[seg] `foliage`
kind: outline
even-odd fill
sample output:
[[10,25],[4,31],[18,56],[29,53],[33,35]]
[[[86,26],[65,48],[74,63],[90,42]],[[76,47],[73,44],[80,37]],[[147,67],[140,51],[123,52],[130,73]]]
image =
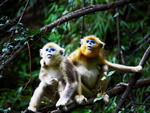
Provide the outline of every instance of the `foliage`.
[[[7,113],[11,111],[20,111],[24,110],[27,106],[32,93],[36,87],[39,82],[38,77],[39,70],[40,66],[39,61],[40,60],[38,50],[46,43],[50,41],[55,42],[60,45],[66,49],[66,57],[74,50],[79,46],[79,40],[83,37],[90,34],[98,36],[100,39],[106,43],[105,54],[107,59],[112,62],[117,62],[121,63],[121,59],[119,59],[118,54],[118,49],[117,40],[118,42],[117,32],[118,30],[116,26],[117,18],[119,17],[121,40],[121,47],[123,51],[126,65],[137,65],[150,42],[149,40],[150,30],[149,19],[150,21],[150,10],[148,5],[150,2],[145,0],[141,2],[138,2],[124,6],[120,7],[118,12],[114,9],[94,13],[77,18],[62,24],[56,27],[46,34],[40,39],[40,37],[38,41],[34,41],[32,38],[35,34],[39,33],[39,29],[45,25],[49,24],[53,22],[60,17],[73,11],[89,5],[114,2],[114,0],[101,0],[97,1],[93,0],[73,0],[39,1],[38,0],[30,1],[28,9],[26,13],[23,17],[21,22],[18,23],[18,17],[20,17],[26,3],[27,2],[23,0],[18,0],[20,2],[12,3],[16,5],[8,6],[11,8],[6,8],[1,15],[0,20],[0,37],[2,37],[0,43],[0,47],[1,51],[0,60],[1,65],[10,57],[11,57],[16,50],[24,44],[26,44],[30,41],[28,49],[23,50],[15,60],[11,64],[11,65],[2,72],[0,78],[0,111]],[[150,90],[149,88],[141,88],[133,91],[131,95],[128,99],[125,107],[121,109],[120,113],[137,111],[141,113],[147,112],[150,106],[145,104],[150,103],[148,97]],[[98,104],[98,103],[91,106],[84,107],[73,111],[73,113],[101,113],[108,113],[112,112],[117,105],[117,103],[120,97],[116,97],[111,99],[109,105],[106,106]],[[113,72],[105,74],[111,77],[110,84],[110,88],[120,82],[127,82],[131,79],[133,74],[126,74],[118,72]],[[146,65],[143,72],[143,78],[148,78],[150,71],[150,59]],[[133,107],[133,103],[131,103],[131,99],[133,99],[135,103],[135,108]],[[9,26],[2,30],[7,24]],[[29,36],[32,39],[28,39]],[[101,100],[101,97],[97,98]]]

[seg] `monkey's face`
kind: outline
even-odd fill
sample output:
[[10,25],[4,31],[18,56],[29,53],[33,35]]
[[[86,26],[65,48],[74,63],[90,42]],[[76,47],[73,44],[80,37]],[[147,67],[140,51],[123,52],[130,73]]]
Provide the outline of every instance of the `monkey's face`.
[[51,47],[50,48],[46,48],[45,51],[46,57],[50,59],[56,55],[57,53],[55,52],[57,52],[55,48]]
[[61,60],[64,54],[64,49],[57,45],[58,44],[53,43],[49,43],[45,45],[40,51],[40,55],[46,62],[50,62],[51,61],[52,62]]
[[88,36],[82,39],[81,40],[81,47],[80,47],[83,54],[87,56],[97,56],[102,48],[103,48],[104,44],[102,41],[101,41],[96,37],[92,35],[93,36]]
[[96,41],[91,39],[87,39],[89,40],[86,40],[86,47],[88,50],[92,50],[96,44]]

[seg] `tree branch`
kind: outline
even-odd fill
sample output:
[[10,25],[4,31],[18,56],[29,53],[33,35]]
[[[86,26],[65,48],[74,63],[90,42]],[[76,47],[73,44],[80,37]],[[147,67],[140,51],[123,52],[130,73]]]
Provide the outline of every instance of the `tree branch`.
[[[37,37],[41,37],[41,36],[49,31],[53,28],[61,24],[73,19],[89,14],[100,11],[103,11],[111,9],[122,6],[123,5],[124,5],[134,2],[139,1],[137,0],[121,0],[108,4],[101,4],[89,6],[85,7],[70,13],[58,19],[52,23],[40,29],[40,33],[37,34],[32,37],[32,39],[38,40],[37,39]],[[0,66],[0,71],[1,71],[12,62],[14,58],[16,58],[21,51],[27,46],[24,45],[21,47],[8,59],[7,60],[5,63]]]
[[128,4],[134,2],[139,1],[137,0],[120,0],[112,3],[106,4],[101,4],[89,6],[85,7],[70,13],[64,16],[63,16],[52,23],[42,28],[41,27],[41,32],[44,33],[48,32],[49,31],[53,28],[63,23],[76,18],[89,14],[100,11],[103,11],[116,8],[116,7],[120,7],[120,6]]
[[[135,74],[132,80],[130,81],[128,86],[124,93],[120,99],[116,108],[114,111],[114,113],[118,113],[119,111],[122,107],[124,102],[133,88],[133,87],[136,83],[139,78],[141,77],[141,73],[135,73]],[[139,64],[139,66],[140,64],[143,68],[144,66],[146,63],[146,62],[148,59],[150,55],[150,45],[145,52]]]
[[[56,109],[55,106],[51,106],[42,108],[38,111],[42,112],[46,112],[51,111],[54,113],[57,113],[68,112],[74,109],[89,105],[93,105],[94,104],[93,102],[95,98],[89,98],[91,99],[87,99],[89,100],[81,105],[77,105],[76,103],[71,103],[71,104],[66,107],[68,108]],[[106,92],[109,96],[111,98],[118,95],[118,94],[122,94],[126,88],[125,86],[119,85],[115,85],[117,86],[112,89]],[[150,78],[146,79],[140,80],[138,80],[134,87],[134,89],[137,88],[145,87],[150,85]],[[100,100],[98,101],[94,102],[96,103],[99,103],[104,101]]]
[[148,59],[150,55],[150,45],[144,54],[139,64],[139,66],[140,64],[143,68],[144,66],[146,63],[146,62]]

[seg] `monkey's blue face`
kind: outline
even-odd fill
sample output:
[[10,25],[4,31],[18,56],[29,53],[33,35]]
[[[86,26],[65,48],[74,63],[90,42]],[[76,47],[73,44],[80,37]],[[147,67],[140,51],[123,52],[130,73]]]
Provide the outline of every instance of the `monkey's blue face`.
[[46,51],[45,49],[47,56],[47,58],[52,58],[52,56],[56,53],[56,49],[54,48],[46,48]]
[[93,40],[90,39],[86,41],[86,45],[88,50],[92,50],[94,48],[92,47],[96,45],[96,41],[94,40]]

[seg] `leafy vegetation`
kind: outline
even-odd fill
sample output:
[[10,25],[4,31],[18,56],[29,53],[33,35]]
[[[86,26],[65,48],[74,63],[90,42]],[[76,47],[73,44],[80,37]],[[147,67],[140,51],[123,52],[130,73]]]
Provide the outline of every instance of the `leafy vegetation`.
[[[7,0],[5,4],[4,1],[0,1],[0,38],[1,36],[0,45],[1,52],[0,57],[0,64],[4,65],[7,60],[21,47],[25,44],[28,46],[10,63],[10,65],[3,69],[0,74],[0,111],[5,113],[22,111],[27,108],[29,101],[34,90],[37,86],[39,82],[38,75],[40,67],[39,60],[40,60],[39,53],[39,49],[46,43],[51,41],[55,42],[60,45],[66,49],[66,57],[79,46],[79,41],[82,37],[93,34],[97,36],[106,43],[105,53],[108,60],[112,62],[116,62],[123,63],[119,53],[118,46],[118,39],[117,32],[120,31],[121,47],[123,52],[124,62],[127,65],[137,65],[139,62],[146,49],[150,43],[150,22],[149,24],[150,16],[150,6],[149,8],[150,1],[145,0],[119,7],[119,12],[115,9],[104,11],[97,12],[74,19],[64,23],[54,28],[48,33],[41,37],[37,37],[36,41],[31,37],[33,37],[40,32],[39,29],[44,26],[53,22],[60,17],[69,13],[73,11],[90,5],[115,2],[112,0],[75,0],[77,1],[71,0],[52,0],[46,1],[30,0],[26,11],[22,19],[18,24],[18,19],[20,18],[25,6],[27,1],[21,0],[11,3],[14,5],[10,5],[11,0]],[[144,87],[139,89],[133,90],[131,94],[127,100],[124,107],[119,113],[132,112],[145,113],[150,111],[150,98],[149,100],[150,88],[148,87]],[[109,113],[113,111],[117,105],[120,96],[111,99],[107,106],[103,105],[97,103],[90,106],[88,106],[74,110],[72,113]],[[107,75],[110,76],[110,80],[109,89],[110,89],[118,83],[121,82],[129,82],[132,78],[133,74],[129,74],[118,72],[113,72]],[[150,71],[150,58],[144,68],[142,79],[149,77]],[[118,29],[116,25],[118,17],[120,26]],[[99,96],[98,99],[102,99]]]

